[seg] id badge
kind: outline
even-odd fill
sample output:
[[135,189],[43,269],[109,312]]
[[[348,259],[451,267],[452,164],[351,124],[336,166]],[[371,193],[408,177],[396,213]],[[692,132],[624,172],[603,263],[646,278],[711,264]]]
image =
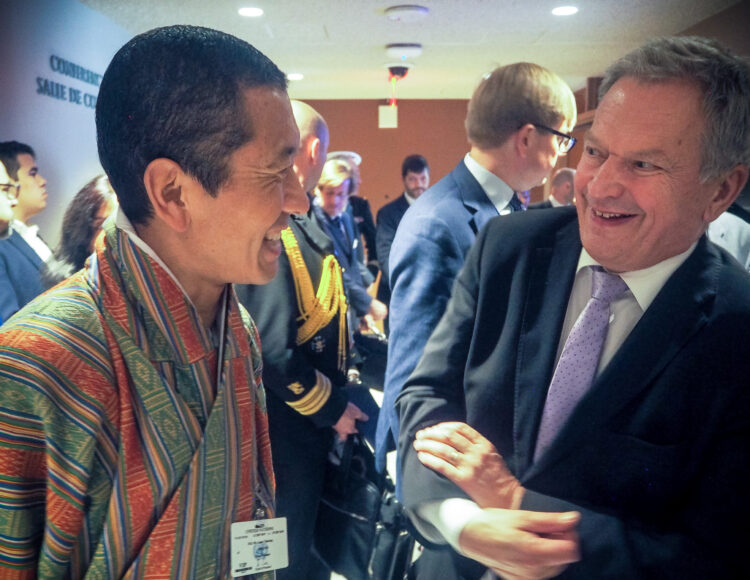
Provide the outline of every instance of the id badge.
[[286,517],[277,518],[235,523],[231,523],[231,561],[232,577],[241,576],[280,569],[288,566],[287,525]]

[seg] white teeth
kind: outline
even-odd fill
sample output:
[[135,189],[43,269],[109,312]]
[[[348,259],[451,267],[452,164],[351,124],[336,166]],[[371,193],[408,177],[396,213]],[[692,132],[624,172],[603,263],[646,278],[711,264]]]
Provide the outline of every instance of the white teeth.
[[280,240],[281,236],[281,232],[277,232],[279,233],[273,234],[269,233],[265,235],[265,239],[268,240],[272,241],[276,241]]
[[611,213],[602,212],[595,210],[593,210],[594,214],[599,217],[604,217],[602,218],[608,219],[616,217],[619,217],[623,214]]

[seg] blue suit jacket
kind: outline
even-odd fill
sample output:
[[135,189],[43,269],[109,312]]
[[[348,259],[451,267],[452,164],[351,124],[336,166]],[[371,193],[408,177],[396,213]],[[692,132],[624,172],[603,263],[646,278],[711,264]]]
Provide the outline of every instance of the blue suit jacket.
[[384,397],[377,430],[376,458],[380,469],[385,468],[385,454],[392,443],[389,439],[390,433],[397,442],[399,433],[398,418],[394,406],[395,400],[418,361],[430,335],[444,311],[451,294],[452,285],[477,234],[488,221],[499,213],[462,160],[456,168],[418,198],[405,214],[399,225],[389,256],[391,296],[390,307],[390,331]]
[[[750,442],[750,277],[727,253],[702,238],[689,258],[674,272],[615,355],[577,406],[545,454],[533,462],[536,438],[581,247],[574,208],[562,208],[493,220],[476,242],[457,281],[449,305],[397,403],[400,412],[403,495],[407,510],[424,501],[465,496],[458,488],[420,463],[411,447],[415,431],[441,421],[466,421],[491,440],[526,490],[521,508],[542,511],[579,510],[582,560],[565,571],[560,578],[749,578],[750,566],[745,555],[750,502],[747,486],[750,470],[747,454]],[[480,576],[463,568],[462,579]]]
[[40,276],[40,270],[44,262],[21,236],[14,230],[9,238],[0,241],[0,320],[5,321],[27,303],[43,292]]

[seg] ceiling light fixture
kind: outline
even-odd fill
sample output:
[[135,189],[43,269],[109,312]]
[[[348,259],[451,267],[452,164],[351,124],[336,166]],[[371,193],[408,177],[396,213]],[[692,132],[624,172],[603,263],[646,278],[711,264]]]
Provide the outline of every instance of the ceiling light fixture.
[[304,75],[300,73],[291,73],[287,74],[287,79],[290,81],[299,81],[304,79]]
[[385,9],[385,14],[389,20],[401,22],[415,22],[423,20],[428,15],[429,11],[427,7],[419,5],[395,5]]
[[555,8],[551,11],[553,15],[560,16],[568,16],[576,14],[580,10],[574,6],[560,6]]
[[243,7],[238,10],[238,13],[240,16],[254,18],[262,16],[264,13],[263,9],[258,7]]

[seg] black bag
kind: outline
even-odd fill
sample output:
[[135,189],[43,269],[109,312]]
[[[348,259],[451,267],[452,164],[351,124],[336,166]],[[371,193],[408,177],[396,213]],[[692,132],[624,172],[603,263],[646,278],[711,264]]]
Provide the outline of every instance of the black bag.
[[330,453],[323,494],[317,515],[314,544],[319,557],[334,571],[350,580],[400,580],[404,578],[411,558],[413,541],[405,528],[405,517],[402,507],[396,499],[392,484],[388,478],[376,471],[372,450],[360,435],[352,435],[348,439],[341,450]]

